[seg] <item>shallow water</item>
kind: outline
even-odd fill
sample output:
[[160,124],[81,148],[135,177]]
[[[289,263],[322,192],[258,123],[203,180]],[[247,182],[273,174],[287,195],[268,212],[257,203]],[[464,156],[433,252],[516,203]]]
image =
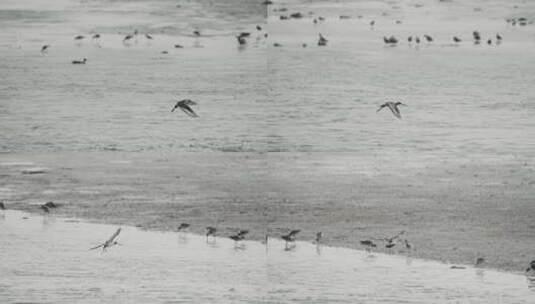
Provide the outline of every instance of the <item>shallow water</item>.
[[213,243],[198,235],[141,231],[132,227],[123,227],[118,239],[121,244],[105,251],[87,249],[107,239],[118,228],[110,225],[92,224],[70,219],[34,215],[15,211],[6,211],[0,218],[0,243],[2,250],[0,257],[0,296],[1,302],[80,303],[113,302],[144,303],[148,302],[169,303],[205,303],[216,302],[277,303],[292,302],[315,303],[431,303],[532,303],[535,296],[534,286],[526,276],[469,267],[459,270],[452,270],[449,265],[429,261],[337,248],[324,247],[305,242],[298,242],[293,250],[284,250],[284,243],[270,238],[269,245],[247,241],[236,248],[232,241],[225,238],[217,238]]

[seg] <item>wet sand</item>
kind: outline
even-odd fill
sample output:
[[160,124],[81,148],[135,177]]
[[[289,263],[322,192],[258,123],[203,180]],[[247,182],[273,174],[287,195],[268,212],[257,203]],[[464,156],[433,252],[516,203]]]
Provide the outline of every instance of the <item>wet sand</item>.
[[87,249],[107,239],[116,226],[85,223],[78,220],[51,215],[39,216],[16,211],[8,211],[0,215],[0,243],[3,253],[0,257],[0,299],[10,302],[95,303],[105,302],[152,303],[233,303],[237,302],[256,303],[353,303],[361,301],[368,303],[429,303],[430,298],[435,303],[451,303],[455,301],[468,301],[472,303],[528,303],[534,291],[534,277],[487,270],[466,266],[461,269],[452,269],[450,265],[430,261],[317,245],[305,242],[298,242],[286,249],[283,241],[272,239],[266,244],[247,240],[236,244],[228,238],[211,238],[207,241],[203,236],[185,234],[150,232],[124,226],[116,239],[120,244],[104,251]]
[[[239,228],[250,229],[250,239],[262,240],[266,233],[276,238],[289,229],[301,229],[300,240],[312,240],[318,231],[323,231],[325,244],[360,249],[359,241],[365,238],[391,236],[402,230],[414,247],[410,252],[397,246],[388,250],[380,241],[377,251],[456,263],[473,264],[479,256],[487,260],[483,267],[522,272],[533,257],[535,223],[531,220],[534,213],[535,182],[533,160],[501,157],[495,160],[467,159],[463,161],[439,163],[425,159],[396,168],[397,162],[389,163],[387,156],[380,161],[345,154],[313,153],[308,154],[276,153],[264,154],[242,153],[175,153],[161,154],[103,153],[37,154],[0,155],[2,195],[8,208],[41,213],[37,205],[50,200],[63,205],[52,213],[89,219],[98,222],[133,225],[151,230],[174,231],[182,221],[192,224],[191,232],[202,234],[205,226],[217,226],[222,235],[229,235]],[[23,170],[35,167],[46,168],[45,174],[22,174]]]

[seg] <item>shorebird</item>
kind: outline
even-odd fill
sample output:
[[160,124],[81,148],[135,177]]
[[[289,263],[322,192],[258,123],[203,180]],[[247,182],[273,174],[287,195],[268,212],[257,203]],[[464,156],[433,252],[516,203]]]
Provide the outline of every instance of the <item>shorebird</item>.
[[405,239],[404,242],[405,248],[410,250],[412,247],[410,243],[409,244],[408,240]]
[[125,36],[123,40],[123,43],[125,43],[130,40],[135,36],[131,34],[129,34]]
[[529,265],[529,266],[526,270],[526,272],[535,271],[535,260],[532,260]]
[[369,23],[372,28],[373,28],[375,24],[375,20],[371,20],[373,21],[369,21],[371,22]]
[[3,201],[0,201],[0,210],[6,210],[6,209],[5,205]]
[[215,238],[217,230],[215,227],[208,226],[207,228],[206,226],[206,232],[207,230],[206,235],[207,240],[208,242],[208,237],[211,236],[214,238]]
[[389,242],[384,246],[387,248],[392,248],[397,244],[394,242]]
[[194,30],[193,33],[195,36],[201,36],[201,34],[199,30]]
[[318,46],[323,46],[327,45],[328,40],[320,33],[319,35]]
[[315,243],[316,242],[318,244],[321,242],[322,238],[322,232],[318,232],[316,235]]
[[244,36],[239,35],[237,36],[236,37],[238,41],[239,45],[244,45],[248,42],[247,41]]
[[474,41],[475,44],[479,44],[481,39],[480,33],[477,31],[473,31],[473,34],[472,32]]
[[371,248],[374,248],[378,246],[372,241],[370,240],[362,240],[361,239],[360,244],[366,246],[366,250],[369,251],[371,251]]
[[177,48],[183,48],[183,46],[179,44],[175,44],[174,47]]
[[190,224],[186,223],[181,223],[177,229],[178,232],[183,231],[190,227]]
[[487,42],[488,45],[492,45],[492,40],[490,39],[488,39]]
[[74,60],[73,59],[72,64],[86,64],[87,59],[85,58],[82,59],[84,60]]
[[145,34],[145,37],[150,40],[154,39],[153,38],[150,34]]
[[190,106],[195,105],[197,105],[197,103],[189,99],[185,99],[178,101],[172,109],[171,112],[174,112],[175,109],[179,108],[190,117],[198,117],[198,116],[193,110]]
[[496,36],[497,43],[500,43],[502,40],[502,36],[501,35],[497,33]]
[[50,46],[51,45],[43,45],[41,49],[41,53],[45,53],[48,49]]
[[92,37],[92,39],[99,39],[100,38],[100,34],[96,33],[98,34],[94,34]]
[[427,41],[428,43],[433,42],[433,38],[432,37],[428,35],[424,35],[424,37]]
[[294,230],[291,230],[288,234],[284,235],[281,236],[282,239],[285,240],[286,244],[286,248],[289,242],[294,242],[296,238],[296,235],[301,231],[298,229]]
[[409,43],[411,43],[413,39],[412,35],[411,37],[410,35],[407,39]]
[[46,206],[48,208],[57,208],[58,206],[58,205],[51,201],[49,201],[45,203],[44,206]]
[[85,38],[86,37],[82,35],[78,35],[74,37],[74,40],[81,40]]
[[234,240],[236,244],[240,241],[241,241],[245,239],[245,236],[248,232],[248,230],[240,230],[238,233],[233,235],[229,236],[230,239]]
[[50,212],[48,207],[45,205],[40,205],[40,209],[42,209],[45,213],[49,213]]
[[273,46],[276,47],[282,47],[282,44],[278,43],[274,43]]
[[394,45],[398,43],[398,39],[396,37],[392,36],[391,35],[388,39],[385,35],[383,38],[383,39],[386,45],[387,44]]
[[485,261],[485,259],[481,257],[480,257],[476,259],[475,266],[478,266],[484,263]]
[[460,43],[462,40],[456,36],[455,37],[454,35],[453,40],[455,43]]
[[418,45],[420,42],[420,38],[418,36],[415,38],[415,41]]
[[382,104],[376,112],[378,112],[385,107],[388,107],[394,115],[395,116],[399,119],[401,119],[401,115],[398,106],[403,105],[407,106],[406,105],[400,102],[387,102],[383,104]]
[[121,245],[116,241],[115,240],[121,231],[121,228],[118,228],[117,230],[108,240],[101,244],[97,246],[91,248],[88,250],[93,250],[102,247],[103,251],[110,247],[114,246],[115,245]]
[[256,29],[259,31],[263,30],[262,29],[262,27],[258,25],[257,24]]

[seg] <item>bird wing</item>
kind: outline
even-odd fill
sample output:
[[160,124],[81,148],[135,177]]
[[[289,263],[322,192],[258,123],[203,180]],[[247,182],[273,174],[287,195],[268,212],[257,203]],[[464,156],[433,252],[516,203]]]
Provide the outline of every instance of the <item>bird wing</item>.
[[382,109],[388,105],[386,103],[381,105],[380,106],[376,112],[378,112]]
[[290,237],[294,236],[300,232],[300,230],[298,229],[296,230],[294,230],[290,231],[289,236],[292,236]]
[[100,244],[100,245],[90,248],[89,250],[92,250],[97,249],[103,246],[104,246],[104,244]]
[[121,228],[118,228],[116,232],[107,240],[108,243],[112,243],[114,239],[118,236],[121,231]]
[[401,115],[399,110],[397,106],[390,103],[388,104],[387,105],[395,116],[400,119],[401,119]]
[[193,117],[198,117],[198,116],[188,105],[184,104],[180,104],[179,106],[183,112],[185,112],[188,116]]

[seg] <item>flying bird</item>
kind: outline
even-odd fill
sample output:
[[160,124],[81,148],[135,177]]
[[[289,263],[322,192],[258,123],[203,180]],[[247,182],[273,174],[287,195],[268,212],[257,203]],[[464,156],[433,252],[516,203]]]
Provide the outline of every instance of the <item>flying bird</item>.
[[190,106],[195,105],[197,105],[197,103],[189,99],[186,99],[178,101],[172,109],[171,112],[174,112],[175,109],[179,108],[184,112],[191,117],[198,117],[198,116],[193,110]]
[[41,53],[45,53],[48,49],[50,46],[51,45],[43,45],[41,49]]
[[145,37],[150,40],[154,39],[153,38],[150,34],[145,34]]
[[433,42],[433,38],[432,37],[428,35],[424,35],[424,37],[427,41],[427,42],[431,43],[429,42]]
[[130,40],[135,36],[131,34],[129,34],[125,36],[123,40],[123,43]]
[[82,35],[78,35],[74,37],[74,40],[81,40],[85,38],[86,37]]
[[103,250],[107,250],[106,249],[115,245],[119,245],[120,244],[116,241],[115,240],[120,233],[121,232],[121,228],[118,228],[117,230],[108,240],[101,244],[97,246],[91,248],[88,250],[93,250],[102,247]]
[[397,117],[399,119],[401,119],[401,115],[398,106],[403,105],[407,106],[406,105],[400,102],[387,102],[383,104],[382,104],[376,112],[378,112],[385,107],[387,107],[392,111],[393,115]]

